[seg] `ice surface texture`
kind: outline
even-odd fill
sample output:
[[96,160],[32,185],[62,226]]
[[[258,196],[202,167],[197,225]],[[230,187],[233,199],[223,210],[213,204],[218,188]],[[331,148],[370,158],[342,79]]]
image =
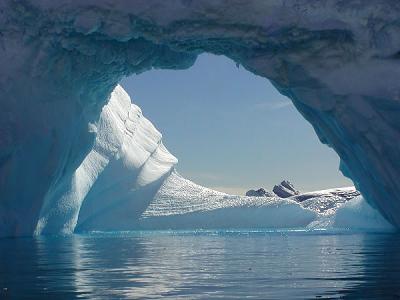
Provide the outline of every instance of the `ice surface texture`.
[[96,228],[100,225],[104,228],[118,230],[135,228],[135,222],[154,197],[165,177],[178,161],[162,144],[161,135],[150,122],[142,114],[140,108],[132,104],[130,98],[121,87],[117,86],[111,95],[109,102],[104,107],[98,122],[92,129],[97,133],[94,146],[74,173],[71,179],[60,185],[54,193],[47,197],[40,214],[40,218],[35,230],[35,234],[48,233],[72,233],[76,227],[85,228],[89,226]]
[[[268,197],[255,196],[251,197],[230,195],[212,190],[198,185],[182,177],[174,171],[164,182],[147,209],[140,217],[137,229],[225,229],[246,228],[255,229],[286,229],[357,230],[387,231],[394,229],[381,215],[377,210],[368,205],[362,197],[357,196],[348,201],[337,195],[337,193],[349,195],[354,192],[354,188],[346,188],[327,190],[312,193],[308,193],[309,199],[300,203],[295,200],[296,196],[290,198]],[[108,230],[99,227],[90,230]]]
[[[375,207],[395,226],[400,227],[400,187],[398,180],[400,173],[399,115],[400,107],[399,60],[400,42],[399,27],[400,3],[396,1],[308,1],[267,1],[245,0],[232,1],[96,0],[68,1],[33,0],[17,1],[5,0],[0,2],[0,149],[0,231],[2,235],[21,235],[48,231],[49,224],[67,233],[75,223],[88,226],[96,221],[83,213],[92,209],[96,200],[85,201],[78,218],[76,212],[79,203],[71,203],[59,219],[57,211],[66,204],[60,203],[60,196],[75,199],[75,189],[94,200],[96,194],[72,184],[77,172],[89,176],[84,183],[92,182],[100,193],[102,186],[94,182],[102,168],[111,174],[118,168],[119,160],[112,156],[119,151],[95,144],[102,140],[97,133],[101,111],[113,89],[124,76],[154,68],[190,68],[199,53],[207,52],[226,55],[253,73],[270,79],[280,92],[291,98],[295,106],[313,126],[321,141],[334,149],[340,155],[342,171],[353,180],[368,202]],[[85,170],[86,162],[98,156],[101,162],[94,170]],[[105,207],[100,198],[98,216],[108,217],[102,211]]]

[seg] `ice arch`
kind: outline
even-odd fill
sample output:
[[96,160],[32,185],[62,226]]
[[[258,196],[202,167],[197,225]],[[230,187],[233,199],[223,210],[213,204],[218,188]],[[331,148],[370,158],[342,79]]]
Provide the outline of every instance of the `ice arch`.
[[271,80],[281,92],[291,98],[296,107],[313,126],[321,141],[335,149],[341,158],[341,170],[352,178],[369,202],[376,206],[393,225],[400,226],[400,197],[398,180],[400,171],[399,133],[400,87],[397,81],[399,74],[399,25],[400,4],[396,1],[378,1],[370,2],[330,0],[324,1],[275,1],[239,0],[235,1],[139,0],[132,2],[117,0],[89,0],[72,2],[65,0],[17,1],[5,0],[0,3],[0,92],[1,96],[0,131],[0,228],[14,234],[29,234],[34,231],[43,206],[58,194],[92,148],[96,135],[94,126],[109,95],[120,79],[128,74],[143,72],[151,68],[186,68],[191,66],[199,53],[206,52],[226,55],[252,72]]

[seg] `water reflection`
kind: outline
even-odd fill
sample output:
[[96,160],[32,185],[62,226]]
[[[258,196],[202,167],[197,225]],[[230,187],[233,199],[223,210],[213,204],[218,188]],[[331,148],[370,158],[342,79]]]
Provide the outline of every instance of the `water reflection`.
[[399,288],[400,284],[399,235],[391,234],[356,234],[334,235],[265,233],[206,233],[202,234],[186,233],[132,233],[109,235],[76,235],[64,238],[12,239],[0,239],[0,299],[69,299],[80,298],[125,299],[166,297],[171,299],[182,298],[200,299],[221,298],[285,299],[334,298],[364,299],[368,298],[391,299],[400,297]]
[[[350,284],[346,289],[339,291],[343,299],[400,299],[400,234],[383,234],[381,235],[365,235],[362,242],[360,249],[354,249],[354,255],[362,257],[361,263],[363,271],[358,281],[356,278],[347,278]],[[358,267],[358,264],[351,267],[354,268]],[[326,295],[333,294],[331,292]]]

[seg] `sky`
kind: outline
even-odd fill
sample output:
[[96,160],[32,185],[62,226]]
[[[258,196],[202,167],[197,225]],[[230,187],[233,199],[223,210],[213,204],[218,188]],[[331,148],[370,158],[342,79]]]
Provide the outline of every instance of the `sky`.
[[179,159],[177,170],[183,176],[201,185],[228,193],[243,194],[248,190],[262,187],[269,190],[276,184],[287,178],[298,190],[305,191],[352,185],[353,184],[338,171],[339,161],[337,154],[331,149],[320,143],[312,127],[293,106],[289,99],[282,95],[264,78],[254,75],[225,57],[203,53],[192,67],[186,70],[153,70],[124,79],[121,84],[147,117],[163,135],[163,142],[172,154]]

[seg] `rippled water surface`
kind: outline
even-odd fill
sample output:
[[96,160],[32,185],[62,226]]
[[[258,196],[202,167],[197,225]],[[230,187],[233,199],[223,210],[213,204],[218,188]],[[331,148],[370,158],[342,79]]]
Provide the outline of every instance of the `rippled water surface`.
[[163,297],[170,299],[298,299],[339,298],[362,299],[372,298],[381,299],[400,299],[400,236],[396,234],[347,233],[340,234],[294,232],[252,232],[240,231],[234,232],[222,231],[218,232],[135,232],[128,233],[79,235],[63,237],[0,239],[0,299],[72,299],[76,298],[91,299],[155,299]]

